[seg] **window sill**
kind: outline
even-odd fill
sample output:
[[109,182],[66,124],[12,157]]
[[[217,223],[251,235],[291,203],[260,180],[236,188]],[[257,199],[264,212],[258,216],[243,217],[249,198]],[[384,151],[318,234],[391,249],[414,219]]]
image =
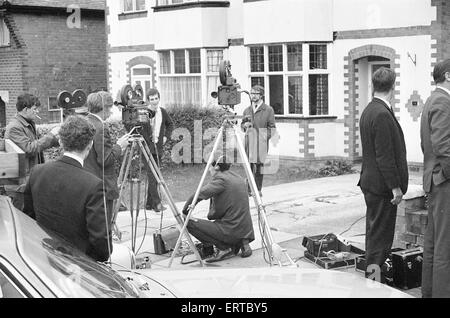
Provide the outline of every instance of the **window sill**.
[[119,20],[125,20],[139,18],[147,17],[148,13],[148,12],[146,9],[145,11],[141,11],[127,12],[122,13],[118,15]]
[[156,12],[171,11],[183,9],[196,8],[202,8],[207,7],[205,8],[218,7],[230,7],[230,2],[228,1],[201,1],[197,2],[188,2],[176,4],[162,5],[158,5],[151,8]]
[[298,120],[326,120],[333,121],[337,119],[337,116],[331,115],[315,115],[307,116],[299,115],[295,115],[289,114],[291,115],[275,115],[275,118],[278,119],[293,120],[291,121]]

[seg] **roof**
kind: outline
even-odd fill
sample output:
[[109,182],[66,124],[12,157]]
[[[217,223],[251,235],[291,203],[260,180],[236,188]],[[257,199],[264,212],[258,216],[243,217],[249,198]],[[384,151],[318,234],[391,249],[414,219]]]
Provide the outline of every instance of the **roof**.
[[106,0],[10,0],[4,1],[0,0],[0,4],[8,1],[11,5],[33,7],[45,7],[62,8],[66,8],[72,5],[78,5],[82,9],[101,10],[105,10],[106,4]]

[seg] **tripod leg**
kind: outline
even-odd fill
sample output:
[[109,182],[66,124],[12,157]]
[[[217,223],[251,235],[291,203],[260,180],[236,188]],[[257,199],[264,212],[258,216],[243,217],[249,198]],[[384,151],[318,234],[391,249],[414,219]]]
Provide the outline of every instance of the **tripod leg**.
[[179,247],[183,233],[185,232],[192,213],[195,207],[195,204],[197,200],[202,186],[205,180],[209,167],[211,166],[214,159],[214,154],[218,147],[222,139],[223,133],[225,127],[223,124],[218,133],[214,145],[209,158],[201,179],[194,196],[192,203],[187,216],[184,221],[180,235],[175,246],[174,253],[173,251],[169,264],[169,268],[171,265],[174,257]]
[[[112,221],[113,228],[120,240],[120,233],[117,227],[116,222],[118,212],[123,192],[126,178],[127,178],[130,168],[135,147],[135,141],[130,145],[132,146],[128,145],[123,159],[119,176],[118,181],[120,187],[119,192],[119,198],[115,201],[114,206]],[[124,168],[126,163],[126,168]]]
[[[182,229],[183,221],[180,214],[177,209],[169,190],[163,179],[160,171],[153,157],[150,152],[148,147],[145,143],[145,141],[140,141],[139,145],[145,158],[146,163],[151,170],[157,182],[163,184],[164,193],[167,199],[168,199],[168,203],[171,209],[174,216],[177,221],[180,232],[180,236],[181,238],[183,233]],[[195,246],[189,233],[185,233],[190,247],[196,256],[199,261],[201,266],[203,266],[203,262],[200,255]],[[168,267],[172,266],[171,265],[172,261],[171,260]],[[175,249],[172,255],[172,257],[175,253]]]
[[245,149],[239,136],[237,130],[237,128],[234,124],[235,137],[237,144],[239,153],[244,164],[244,169],[246,173],[254,198],[258,213],[262,218],[263,223],[262,226],[264,230],[262,240],[266,239],[269,242],[267,250],[268,251],[270,260],[271,260],[270,265],[272,265],[272,260],[273,258],[277,261],[280,266],[282,265],[281,260],[281,254],[283,251],[279,245],[274,242],[270,227],[268,223],[265,209],[262,203],[261,198],[257,189],[256,183],[250,167],[249,161],[246,155]]

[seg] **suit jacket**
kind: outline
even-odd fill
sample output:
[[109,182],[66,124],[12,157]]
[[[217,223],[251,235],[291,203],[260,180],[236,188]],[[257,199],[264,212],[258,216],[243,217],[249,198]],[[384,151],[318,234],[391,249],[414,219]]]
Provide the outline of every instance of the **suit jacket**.
[[[247,239],[250,241],[254,241],[254,231],[250,212],[246,180],[235,173],[230,171],[225,171],[216,173],[210,183],[206,184],[201,188],[197,202],[206,199],[211,199],[209,212],[207,218],[214,221],[224,236],[233,240]],[[188,199],[183,210],[186,211],[193,200],[193,196]]]
[[405,194],[408,186],[408,171],[406,155],[406,148],[403,133],[401,127],[393,113],[383,101],[375,97],[363,111],[360,121],[360,129],[363,154],[363,159],[359,185],[361,189],[378,195],[388,196],[392,196],[392,189],[399,187]]
[[156,145],[156,149],[154,143],[152,142],[152,138],[153,134],[151,125],[147,124],[142,127],[142,134],[152,154],[156,154],[157,149],[160,159],[163,154],[163,138],[164,136],[170,139],[173,129],[173,122],[171,118],[167,112],[164,108],[160,107],[162,115],[161,127],[159,132],[158,141]]
[[421,118],[421,145],[424,156],[423,188],[426,193],[430,192],[432,183],[438,185],[450,179],[450,95],[442,89],[437,88],[426,101]]
[[93,146],[84,162],[84,166],[86,170],[92,173],[100,179],[104,179],[106,195],[106,200],[113,200],[119,197],[119,192],[117,182],[117,175],[115,169],[115,164],[116,160],[120,160],[121,154],[122,152],[120,146],[111,142],[111,138],[109,130],[99,118],[89,113],[86,117],[89,122],[93,124],[96,130],[94,137]]
[[272,107],[264,103],[252,114],[253,105],[246,108],[243,113],[243,120],[241,124],[241,128],[244,129],[243,124],[250,119],[253,125],[253,129],[248,130],[245,137],[245,145],[250,163],[264,163],[269,149],[269,141],[272,136],[272,129],[276,129],[274,111]]
[[19,114],[17,114],[6,127],[5,135],[5,139],[10,139],[20,148],[26,153],[26,173],[28,176],[32,168],[36,165],[44,162],[43,150],[47,149],[54,146],[58,146],[58,140],[53,134],[49,133],[38,139],[36,129],[34,122],[28,122],[24,117]]
[[91,173],[83,169],[79,162],[64,155],[60,160],[36,166],[32,171],[25,189],[25,205],[24,212],[37,221],[42,226],[59,234],[80,250],[98,261],[105,261],[109,258],[108,243],[112,252],[112,241],[107,239],[111,237],[111,226],[106,227],[105,209],[103,195],[102,181]]

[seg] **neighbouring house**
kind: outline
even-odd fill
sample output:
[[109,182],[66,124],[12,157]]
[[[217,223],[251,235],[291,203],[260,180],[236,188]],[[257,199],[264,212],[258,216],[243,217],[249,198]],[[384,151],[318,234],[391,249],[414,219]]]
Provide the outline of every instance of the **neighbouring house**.
[[37,95],[40,99],[42,105],[40,115],[43,123],[61,122],[61,111],[58,107],[56,97],[60,91],[65,90],[72,92],[76,89],[82,89],[87,93],[94,90],[107,88],[106,46],[105,25],[105,0],[12,0],[6,1],[0,0],[0,127],[4,127],[8,121],[16,112],[15,106],[18,95],[27,92]]
[[[185,0],[106,0],[108,51],[108,89],[115,95],[124,84],[140,83],[144,88],[157,87],[161,92],[163,105],[176,105],[193,104],[199,107],[216,102],[209,96],[218,86],[218,64],[223,59],[230,60],[233,75],[246,91],[255,83],[265,86],[265,100],[275,109],[277,125],[281,137],[278,147],[271,147],[271,154],[278,155],[283,159],[309,162],[314,160],[335,159],[360,160],[362,153],[359,134],[359,117],[372,96],[371,76],[377,68],[384,66],[395,69],[397,76],[394,110],[405,133],[409,161],[411,165],[422,164],[419,134],[420,116],[425,101],[433,89],[431,72],[437,61],[450,56],[450,1],[434,0],[230,0],[189,1]],[[243,94],[241,104],[235,108],[240,115],[249,103]]]

